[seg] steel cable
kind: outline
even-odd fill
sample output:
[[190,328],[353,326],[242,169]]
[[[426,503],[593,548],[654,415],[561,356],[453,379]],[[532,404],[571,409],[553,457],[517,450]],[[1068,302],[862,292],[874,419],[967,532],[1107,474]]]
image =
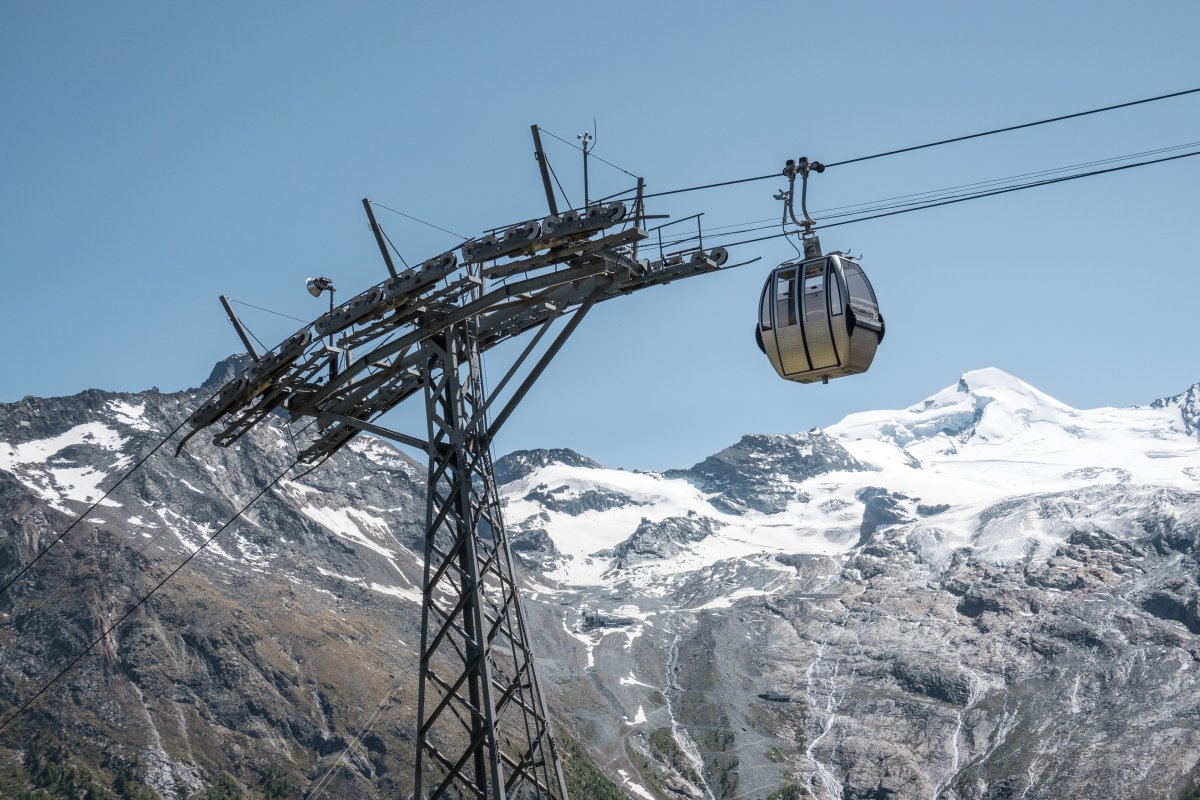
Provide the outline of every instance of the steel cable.
[[[636,179],[639,177],[631,172],[601,157],[595,155],[594,150],[588,150],[587,155],[627,175]],[[582,152],[583,148],[547,130],[539,125],[538,130],[557,140]]]
[[[1064,182],[1182,159],[1200,155],[1200,150],[1192,152],[1146,161],[1034,182],[976,193],[960,197],[928,203],[872,215],[858,217],[837,222],[818,224],[815,230],[835,227],[948,205]],[[724,244],[728,248],[793,235],[793,231]]]
[[[861,162],[885,157],[998,134],[1145,104],[1200,93],[1200,88],[1185,90],[1074,113],[1018,124],[907,147],[895,149],[824,164],[826,168]],[[780,172],[732,180],[711,183],[654,193],[644,194],[645,198],[659,197],[780,177]]]
[[128,470],[97,500],[81,514],[31,560],[0,588],[0,595],[4,594],[13,584],[25,574],[52,548],[57,544],[93,511],[115,490],[120,486],[138,469],[164,445],[178,433],[187,422],[190,415],[182,421],[166,436]]
[[127,619],[164,585],[249,509],[251,505],[277,484],[298,462],[294,461],[267,484],[228,521],[209,537],[193,552],[128,609],[117,621],[111,624],[82,651],[78,654],[49,681],[45,684],[0,724],[0,732],[4,731],[10,724],[65,675],[85,656]]
[[1200,87],[1157,96],[1044,119],[941,140],[919,145],[911,146],[825,164],[826,168],[861,162],[880,158],[993,135],[1101,113],[1193,94],[1200,93]]

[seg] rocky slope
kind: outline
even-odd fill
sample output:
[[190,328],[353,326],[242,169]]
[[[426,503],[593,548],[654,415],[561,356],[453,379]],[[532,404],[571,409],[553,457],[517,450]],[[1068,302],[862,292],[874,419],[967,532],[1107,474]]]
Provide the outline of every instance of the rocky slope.
[[[1074,410],[997,370],[981,370],[908,409],[853,415],[830,429],[789,436],[751,436],[692,467],[660,474],[610,470],[570,450],[518,452],[496,462],[515,551],[522,562],[543,684],[568,742],[577,796],[656,798],[906,798],[1173,797],[1196,778],[1200,739],[1200,490],[1200,388],[1135,409]],[[43,787],[48,796],[79,796],[86,783],[112,797],[404,797],[411,770],[423,468],[384,443],[364,437],[315,472],[282,480],[0,737],[0,796]],[[178,458],[156,454],[0,599],[0,713],[19,705],[284,468],[302,431],[276,420],[230,451],[195,442]],[[10,576],[203,399],[202,389],[177,394],[100,392],[0,405],[0,580]],[[218,385],[237,365],[225,362],[207,384]]]
[[[274,770],[280,782],[297,788],[343,750],[361,722],[381,707],[374,734],[351,758],[363,779],[389,793],[410,759],[400,749],[408,730],[406,685],[395,677],[413,669],[411,642],[418,620],[411,579],[417,558],[410,549],[423,493],[423,470],[394,451],[367,440],[304,479],[282,481],[117,630],[4,735],[10,746],[37,730],[65,738],[75,762],[92,770],[100,784],[125,768],[145,787],[164,797],[190,797],[218,784],[255,786]],[[162,451],[125,483],[0,600],[0,697],[7,708],[24,699],[196,548],[289,462],[291,439],[283,424],[276,424],[230,451],[194,444],[177,459]],[[0,483],[4,490],[0,574],[9,576],[156,442],[232,370],[223,364],[201,390],[174,395],[89,393],[46,401],[27,398],[0,411]],[[8,754],[13,763],[28,758],[18,747]]]

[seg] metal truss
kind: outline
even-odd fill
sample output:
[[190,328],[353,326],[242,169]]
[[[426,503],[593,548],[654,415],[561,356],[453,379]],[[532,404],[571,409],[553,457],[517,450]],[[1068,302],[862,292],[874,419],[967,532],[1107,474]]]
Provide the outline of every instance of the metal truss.
[[415,798],[566,799],[566,791],[543,697],[539,689],[492,470],[491,439],[487,423],[487,403],[480,365],[477,322],[465,321],[446,330],[423,345],[423,382],[428,424],[429,466],[419,690]]

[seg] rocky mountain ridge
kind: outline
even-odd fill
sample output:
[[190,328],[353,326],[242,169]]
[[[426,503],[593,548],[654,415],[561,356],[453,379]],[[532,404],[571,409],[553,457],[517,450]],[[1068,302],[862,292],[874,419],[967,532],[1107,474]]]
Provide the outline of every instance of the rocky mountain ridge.
[[[660,473],[611,470],[571,450],[517,452],[496,460],[514,552],[520,558],[542,681],[566,743],[577,793],[640,798],[991,798],[1175,796],[1197,776],[1200,650],[1200,492],[1199,388],[1134,409],[1072,409],[998,370],[979,370],[908,409],[852,415],[831,428],[784,436],[751,435],[692,467]],[[424,468],[384,442],[363,436],[316,472],[288,475],[221,536],[0,738],[0,796],[39,790],[72,797],[45,776],[95,783],[97,796],[404,796],[411,768]],[[305,432],[276,418],[237,447],[222,451],[197,440],[177,459],[157,454],[0,600],[0,712],[11,710],[286,466]],[[0,579],[7,579],[204,398],[199,392],[93,392],[0,405]],[[206,385],[217,386],[239,368],[235,361],[219,363]],[[70,747],[66,756],[33,735],[50,730]]]

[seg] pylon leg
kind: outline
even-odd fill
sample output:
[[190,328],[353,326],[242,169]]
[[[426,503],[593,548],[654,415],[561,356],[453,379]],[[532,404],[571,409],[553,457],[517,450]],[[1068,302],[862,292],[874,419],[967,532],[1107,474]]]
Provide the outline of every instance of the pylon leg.
[[428,424],[429,464],[418,710],[418,726],[414,799],[423,800],[446,798],[480,798],[484,800],[566,800],[566,791],[544,702],[537,680],[492,469],[491,444],[483,411],[486,402],[473,323],[468,321],[445,330],[423,344],[423,378]]

